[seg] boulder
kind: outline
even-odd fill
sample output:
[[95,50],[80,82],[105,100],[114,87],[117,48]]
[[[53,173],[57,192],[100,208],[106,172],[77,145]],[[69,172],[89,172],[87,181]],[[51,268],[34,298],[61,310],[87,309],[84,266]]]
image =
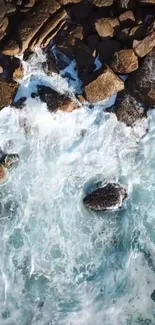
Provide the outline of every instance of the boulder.
[[63,111],[66,112],[71,112],[75,109],[77,108],[77,103],[75,102],[69,97],[65,95],[63,95],[57,92],[51,88],[46,86],[40,85],[38,87],[38,94],[41,100],[47,104],[48,109],[52,112],[54,112],[58,110],[58,109]]
[[110,18],[102,18],[98,20],[95,22],[95,26],[96,30],[100,37],[105,38],[112,38],[117,32],[119,28],[119,22],[117,18],[112,18],[108,17]]
[[118,41],[114,40],[102,40],[99,44],[97,48],[98,54],[99,52],[100,59],[104,64],[106,63],[108,64],[111,60],[113,56],[113,54],[121,49],[120,43]]
[[138,59],[133,50],[131,49],[125,49],[120,51],[119,51],[114,54],[111,65],[110,65],[112,69],[115,73],[126,74],[130,73],[138,69]]
[[10,82],[3,79],[0,79],[0,109],[4,108],[4,107],[12,104],[17,91],[19,86],[16,82]]
[[147,55],[155,46],[155,31],[153,32],[142,40],[140,41],[134,40],[133,44],[133,48],[135,52],[139,57],[143,57]]
[[120,22],[121,26],[125,28],[128,27],[133,27],[135,24],[135,18],[133,12],[131,10],[127,10],[129,11],[126,11],[123,13],[118,17]]
[[59,70],[56,65],[53,58],[52,59],[52,54],[51,56],[49,52],[46,57],[46,62],[45,60],[42,64],[42,67],[45,73],[49,76],[50,76],[54,73],[55,73],[59,74]]
[[112,5],[114,1],[115,0],[91,0],[91,2],[94,6],[101,7],[108,7]]
[[83,198],[83,203],[85,207],[95,211],[115,211],[121,208],[122,208],[124,199],[127,197],[127,192],[125,188],[116,183],[109,183],[105,186],[97,189]]
[[126,89],[125,91],[119,93],[116,100],[115,112],[118,120],[121,122],[125,123],[128,126],[132,126],[136,121],[146,117],[146,112],[143,106],[138,103],[135,98],[128,93]]
[[155,63],[155,50],[154,48],[144,60],[142,64],[139,69],[135,71],[132,75],[128,77],[126,84],[126,87],[131,95],[135,97],[138,102],[140,102],[148,108],[155,105],[155,81],[154,77]]
[[50,1],[46,0],[40,0],[35,7],[35,11],[31,10],[26,15],[25,19],[22,19],[19,25],[18,26],[18,45],[14,40],[10,39],[6,42],[3,48],[3,53],[9,55],[19,55],[17,54],[22,53],[28,48],[29,48],[31,42],[40,29],[44,24],[50,17],[50,15],[54,14],[60,7],[59,3],[55,0]]
[[105,68],[100,70],[100,71],[95,72],[91,75],[91,79],[92,79],[84,88],[84,96],[87,101],[91,103],[95,103],[103,100],[108,98],[114,94],[124,89],[124,82],[117,76],[115,74],[108,66],[105,66]]

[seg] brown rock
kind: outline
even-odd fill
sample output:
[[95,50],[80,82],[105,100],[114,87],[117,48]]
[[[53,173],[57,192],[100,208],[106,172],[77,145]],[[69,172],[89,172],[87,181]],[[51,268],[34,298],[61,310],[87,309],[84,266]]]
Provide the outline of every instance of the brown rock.
[[17,67],[13,73],[13,79],[15,80],[22,79],[24,75],[24,70],[22,65],[21,64],[18,68]]
[[3,72],[3,68],[4,67],[0,66],[0,74],[4,73]]
[[139,57],[143,57],[145,56],[154,48],[155,44],[155,31],[149,35],[142,40],[140,41],[134,40],[133,44],[133,48],[135,52]]
[[38,87],[38,94],[41,100],[46,103],[49,110],[53,112],[57,111],[59,109],[65,112],[71,112],[78,107],[77,103],[75,102],[69,97],[65,95],[63,95],[57,92],[51,88],[46,86],[41,85],[39,86]]
[[11,40],[8,41],[3,50],[4,55],[5,54],[12,55],[16,55],[20,53],[22,53],[28,48],[30,43],[35,36],[39,30],[48,19],[50,14],[54,14],[60,7],[60,6],[56,0],[49,1],[47,0],[41,0],[35,8],[35,11],[29,11],[27,14],[26,18],[22,20],[18,27],[18,31],[19,45],[17,45],[15,41]]
[[15,96],[18,89],[18,84],[14,82],[7,82],[6,80],[2,79],[0,79],[0,109],[4,108],[4,107],[12,104]]
[[[30,42],[29,46],[32,50],[36,47],[40,47],[44,42],[46,39],[49,34],[49,41],[53,39],[52,38],[51,34],[53,30],[55,36],[57,34],[58,28],[57,28],[60,23],[62,21],[67,17],[67,14],[65,10],[63,9],[62,9],[54,15],[53,18],[49,18],[44,25],[40,28],[39,32],[34,39],[32,43]],[[55,31],[55,29],[56,27],[57,29],[57,31]]]
[[114,36],[118,30],[119,26],[119,22],[117,18],[102,18],[97,21],[96,20],[95,26],[96,30],[100,37],[106,38],[110,38]]
[[49,52],[47,55],[46,62],[45,60],[42,64],[42,67],[45,73],[50,76],[51,75],[54,73],[57,73],[58,75],[59,71],[56,65],[52,56],[52,54],[51,56]]
[[98,71],[96,75],[94,72],[94,76],[92,75],[93,80],[88,84],[84,87],[84,96],[88,102],[93,103],[101,101],[124,89],[124,83],[120,78],[116,76],[112,70],[107,66],[106,66],[104,70]]
[[7,177],[7,171],[1,164],[0,167],[0,184],[4,183],[6,181]]
[[108,7],[112,5],[114,1],[115,0],[91,0],[91,2],[94,6],[101,7]]
[[134,97],[129,94],[125,89],[124,91],[119,93],[116,100],[116,105],[115,112],[118,119],[120,121],[124,123],[128,126],[132,126],[136,121],[145,117],[146,117],[146,114],[144,108],[138,103]]
[[59,3],[62,5],[66,5],[72,3],[76,4],[77,3],[81,1],[82,0],[59,0]]
[[79,39],[82,40],[83,40],[84,36],[84,29],[82,25],[78,25],[80,26],[75,26],[71,28],[69,29],[71,30],[67,30],[67,33],[69,33],[69,35]]
[[8,23],[8,19],[9,18],[5,17],[1,19],[0,26],[0,40],[6,35],[6,31],[8,26],[9,21]]
[[129,11],[126,11],[119,16],[119,20],[122,26],[125,27],[133,27],[131,26],[135,25],[135,18],[133,12],[131,10],[127,10]]
[[110,65],[112,69],[115,73],[126,74],[130,73],[138,69],[138,59],[133,50],[131,49],[125,49],[115,53],[113,57],[113,59],[111,65]]
[[97,49],[100,56],[101,61],[104,63],[108,63],[110,62],[112,58],[114,53],[120,50],[121,46],[120,48],[120,43],[118,41],[114,40],[104,40],[100,42]]
[[155,105],[155,81],[154,77],[155,65],[155,49],[150,52],[150,53],[144,60],[142,64],[139,69],[134,72],[133,75],[128,78],[126,86],[131,95],[135,97],[138,102],[140,102],[147,107],[150,107]]

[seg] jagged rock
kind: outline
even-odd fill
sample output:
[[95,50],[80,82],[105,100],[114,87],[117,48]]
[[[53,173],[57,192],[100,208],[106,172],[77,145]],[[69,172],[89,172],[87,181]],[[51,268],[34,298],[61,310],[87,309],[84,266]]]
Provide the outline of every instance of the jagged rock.
[[102,18],[98,20],[95,22],[95,26],[96,30],[100,37],[106,38],[110,38],[114,36],[117,32],[119,28],[119,22],[117,18],[112,18],[108,17],[110,18]]
[[33,10],[28,12],[26,18],[21,21],[18,27],[18,34],[19,44],[18,44],[13,40],[8,40],[3,49],[3,53],[9,55],[16,55],[20,53],[22,53],[31,45],[31,41],[33,41],[33,39],[45,22],[49,19],[50,15],[55,13],[60,7],[60,6],[56,0],[49,1],[47,0],[41,0],[36,6],[34,12]]
[[8,23],[8,18],[6,17],[2,18],[1,17],[0,26],[0,41],[6,34],[6,33],[8,25],[9,21]]
[[105,186],[101,188],[99,188],[91,193],[85,196],[83,200],[83,205],[84,203],[85,207],[95,211],[115,211],[121,208],[122,208],[124,199],[127,197],[127,190],[118,184],[114,183],[110,183]]
[[49,52],[46,58],[46,62],[45,60],[42,64],[42,67],[44,71],[48,76],[52,75],[52,73],[57,73],[58,75],[59,71],[59,70],[56,65]]
[[84,29],[82,25],[77,25],[79,26],[73,26],[68,29],[67,29],[66,33],[71,36],[75,38],[77,38],[81,40],[83,40],[84,36]]
[[12,104],[17,91],[19,86],[16,82],[9,82],[3,79],[0,79],[0,109],[2,109],[4,107]]
[[5,168],[1,165],[0,166],[0,184],[4,183],[6,181],[7,177],[7,172]]
[[154,303],[155,301],[155,289],[151,294],[151,298],[153,301]]
[[91,0],[91,2],[94,6],[101,7],[108,7],[112,5],[114,1],[115,0]]
[[88,102],[93,103],[104,100],[105,99],[120,91],[124,89],[124,82],[117,76],[115,74],[108,66],[104,66],[106,67],[100,71],[95,72],[91,75],[92,81],[89,82],[84,88],[84,96]]
[[134,72],[132,76],[129,76],[126,86],[131,95],[135,97],[137,101],[138,101],[144,104],[149,107],[154,106],[155,104],[155,81],[154,77],[155,63],[155,49],[154,49],[148,54],[150,55],[146,56],[142,64],[139,69]]
[[59,109],[66,112],[71,112],[75,109],[77,108],[77,103],[76,103],[69,97],[65,95],[63,95],[57,92],[51,88],[46,86],[40,85],[38,87],[38,94],[41,100],[46,103],[49,110],[53,112],[57,111]]
[[7,169],[10,168],[14,165],[16,165],[19,161],[19,155],[17,154],[8,154],[4,153],[1,149],[0,151],[0,165]]
[[126,11],[119,16],[119,20],[121,24],[124,28],[129,27],[131,27],[135,25],[135,18],[133,12],[131,10],[127,10],[129,11]]
[[104,63],[109,63],[111,60],[113,56],[113,54],[121,49],[120,43],[118,41],[114,40],[104,40],[100,42],[97,48],[98,52],[100,56],[101,61]]
[[130,73],[138,69],[138,59],[133,50],[131,49],[125,49],[115,53],[113,57],[113,59],[111,65],[110,65],[112,69],[115,73],[126,74]]
[[117,117],[119,121],[124,123],[128,126],[132,126],[136,121],[146,117],[146,112],[143,106],[138,103],[135,98],[128,93],[126,89],[125,91],[119,93],[117,97],[116,102],[115,112]]
[[139,57],[143,57],[145,56],[154,48],[155,44],[155,31],[149,35],[142,40],[140,41],[134,40],[133,44],[133,48],[135,52]]

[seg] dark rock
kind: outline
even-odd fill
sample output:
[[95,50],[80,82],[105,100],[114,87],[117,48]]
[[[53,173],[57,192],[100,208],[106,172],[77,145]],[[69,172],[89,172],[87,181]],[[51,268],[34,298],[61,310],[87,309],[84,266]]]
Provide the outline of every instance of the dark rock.
[[4,107],[12,104],[14,99],[19,86],[16,82],[11,82],[1,79],[0,80],[0,109],[2,109]]
[[90,35],[89,35],[87,39],[87,43],[90,49],[94,49],[92,50],[96,49],[99,43],[99,36],[96,34],[92,34]]
[[115,0],[91,0],[91,2],[94,6],[101,7],[108,7],[112,5],[114,1]]
[[82,19],[87,19],[85,18],[89,17],[90,13],[91,13],[92,7],[91,3],[86,0],[83,0],[73,6],[72,7],[70,10],[70,14],[73,19],[81,20]]
[[124,82],[117,76],[115,74],[108,66],[105,66],[105,68],[91,74],[91,80],[84,88],[84,96],[87,101],[91,103],[95,103],[96,102],[101,101],[124,89]]
[[123,202],[127,195],[126,189],[119,185],[119,184],[114,183],[110,183],[105,186],[94,191],[90,194],[86,195],[83,200],[85,207],[95,211],[114,211],[118,209],[122,208]]
[[143,5],[155,5],[155,0],[139,0],[140,4]]
[[2,20],[2,18],[6,15],[7,11],[7,8],[4,1],[2,0],[0,0],[0,20]]
[[135,52],[139,57],[143,57],[147,55],[155,46],[155,31],[153,32],[142,40],[140,41],[135,40],[133,43],[133,48]]
[[155,289],[151,294],[151,298],[153,301],[154,303],[155,301]]
[[53,74],[53,73],[57,73],[58,75],[59,71],[59,70],[56,65],[52,59],[50,55],[48,55],[47,58],[47,60],[42,63],[42,67],[45,73],[49,76]]
[[6,35],[9,22],[8,19],[8,17],[3,17],[2,19],[1,17],[0,24],[0,40]]
[[141,102],[143,104],[147,107],[150,107],[155,105],[155,81],[154,77],[155,63],[155,49],[153,49],[150,53],[144,60],[142,64],[139,69],[134,72],[128,79],[126,83],[126,86],[131,95],[135,97],[137,101]]
[[115,111],[117,118],[119,121],[124,123],[128,126],[132,126],[136,121],[146,117],[146,112],[143,106],[138,103],[135,98],[128,93],[126,89],[125,91],[119,93],[116,100],[116,104]]
[[76,103],[69,97],[65,95],[63,95],[57,92],[51,88],[46,86],[40,85],[38,87],[38,94],[41,100],[46,103],[49,110],[53,112],[57,111],[59,109],[63,111],[70,112],[77,108],[77,103]]
[[22,109],[25,105],[25,102],[27,98],[25,97],[20,98],[18,101],[17,101],[13,103],[13,106],[18,109]]
[[26,50],[23,55],[23,60],[26,61],[31,60],[33,57],[37,57],[37,55],[34,51],[30,50]]
[[111,65],[110,65],[112,69],[115,73],[126,74],[130,73],[138,69],[138,59],[133,50],[131,49],[126,49],[119,51],[114,54],[113,59]]
[[104,40],[100,42],[97,48],[98,52],[100,56],[100,58],[103,64],[104,63],[109,63],[111,60],[113,56],[113,54],[121,49],[120,43],[118,41],[114,40]]
[[96,30],[100,37],[105,38],[112,38],[117,32],[119,28],[119,22],[117,18],[112,18],[108,17],[110,18],[102,18],[98,20],[95,22],[95,26]]
[[135,8],[138,3],[138,0],[116,0],[116,4],[120,7],[119,8],[125,9],[123,8],[127,9],[131,9],[131,10]]

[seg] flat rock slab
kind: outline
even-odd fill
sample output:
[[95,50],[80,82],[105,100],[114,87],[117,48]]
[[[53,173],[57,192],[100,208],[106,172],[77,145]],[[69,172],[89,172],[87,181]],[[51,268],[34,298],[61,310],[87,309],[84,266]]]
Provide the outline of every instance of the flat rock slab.
[[127,190],[118,184],[114,183],[108,183],[107,185],[101,188],[99,188],[91,193],[87,195],[83,198],[83,203],[85,207],[95,211],[115,211],[118,209],[122,208],[123,202],[126,197],[127,197]]
[[7,82],[6,80],[0,79],[0,109],[4,108],[4,107],[12,104],[17,91],[19,86],[16,82]]
[[[101,70],[99,75],[96,78],[96,74],[94,72],[94,80],[87,84],[84,88],[84,96],[87,101],[91,103],[95,103],[103,100],[124,89],[124,83],[107,65],[104,70]],[[93,78],[93,73],[92,76]]]
[[133,44],[133,48],[135,52],[139,57],[143,57],[147,55],[155,46],[155,31],[149,35],[142,40],[140,41],[134,40]]

